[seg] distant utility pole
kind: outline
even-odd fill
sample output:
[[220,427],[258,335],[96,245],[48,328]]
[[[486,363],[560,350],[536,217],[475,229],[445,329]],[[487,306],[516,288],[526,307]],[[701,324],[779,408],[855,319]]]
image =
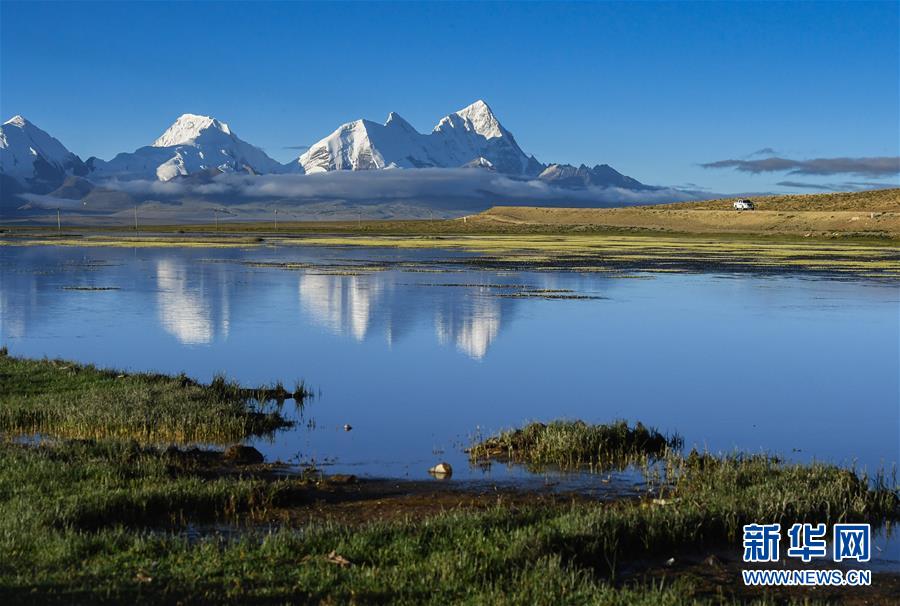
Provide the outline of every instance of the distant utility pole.
[[275,215],[274,222],[274,227],[277,232],[278,227],[277,220],[278,211],[277,207],[274,211],[274,217]]
[[216,209],[214,210],[215,220],[215,229],[217,233],[219,231],[218,214],[218,209]]
[[62,232],[61,231],[60,208],[57,208],[57,221],[58,233]]
[[134,209],[134,229],[137,233],[138,229],[138,220],[137,211],[137,207],[135,204]]

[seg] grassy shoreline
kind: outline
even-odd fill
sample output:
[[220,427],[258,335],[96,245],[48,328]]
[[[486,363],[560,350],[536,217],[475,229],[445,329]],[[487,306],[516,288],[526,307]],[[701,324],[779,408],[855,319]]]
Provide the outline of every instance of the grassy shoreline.
[[[218,452],[162,446],[147,432],[121,432],[135,413],[125,413],[125,421],[99,426],[92,439],[55,439],[21,444],[13,435],[30,429],[8,423],[23,397],[36,409],[40,398],[70,415],[62,400],[93,394],[92,415],[127,407],[126,400],[101,395],[123,382],[138,399],[171,382],[181,386],[180,377],[116,374],[86,366],[73,375],[52,360],[24,360],[5,355],[0,363],[0,381],[17,389],[14,397],[0,397],[0,413],[6,438],[0,440],[0,593],[2,603],[318,602],[397,603],[672,604],[802,600],[807,594],[755,592],[728,583],[711,586],[692,568],[658,573],[644,563],[648,557],[657,565],[673,554],[686,561],[690,552],[735,551],[742,524],[757,521],[871,521],[877,524],[900,516],[895,480],[868,478],[834,466],[789,464],[770,457],[683,455],[674,451],[677,443],[641,426],[591,426],[575,422],[528,429],[529,441],[510,438],[503,443],[534,448],[550,426],[553,448],[536,448],[544,461],[571,454],[578,462],[600,451],[608,455],[652,452],[665,467],[665,472],[650,478],[652,493],[611,502],[522,494],[504,501],[502,493],[477,494],[434,481],[424,500],[437,503],[421,512],[422,500],[408,497],[402,481],[390,480],[375,491],[319,476],[289,473],[276,463],[234,464]],[[192,384],[172,392],[189,406],[220,405],[221,386]],[[350,507],[366,512],[393,497],[398,509],[387,519],[368,517],[351,523],[340,516]],[[237,420],[254,405],[238,387],[239,402],[225,398]],[[217,420],[198,413],[197,432],[222,436]],[[883,595],[877,587],[862,595],[878,604]],[[64,413],[45,429],[67,427]],[[63,376],[52,381],[39,379],[43,373]],[[169,406],[161,420],[180,413]],[[194,389],[207,393],[208,399],[192,397]],[[236,425],[249,433],[253,423]]]
[[183,375],[173,376],[150,373],[129,373],[61,360],[31,360],[9,356],[3,348],[0,352],[0,377],[4,388],[0,393],[0,432],[38,434],[67,438],[112,438],[133,439],[145,443],[195,443],[228,444],[250,436],[269,434],[291,424],[272,403],[294,397],[301,403],[309,395],[301,383],[290,393],[281,385],[248,389],[219,376],[206,386]]
[[736,554],[741,523],[762,519],[785,522],[799,521],[875,520],[891,512],[890,494],[869,488],[849,473],[824,466],[786,466],[761,458],[685,462],[677,489],[661,498],[605,504],[501,505],[482,510],[455,509],[414,520],[396,519],[351,525],[320,520],[298,526],[273,520],[306,500],[311,486],[300,478],[263,479],[248,472],[210,477],[199,467],[177,463],[162,451],[145,450],[119,442],[68,442],[51,447],[0,444],[0,547],[6,555],[0,567],[0,595],[5,603],[106,602],[236,601],[258,603],[317,600],[406,603],[590,603],[599,596],[612,603],[687,603],[702,596],[689,577],[657,587],[638,574],[622,574],[634,559],[663,559],[693,550],[713,552],[728,544]]

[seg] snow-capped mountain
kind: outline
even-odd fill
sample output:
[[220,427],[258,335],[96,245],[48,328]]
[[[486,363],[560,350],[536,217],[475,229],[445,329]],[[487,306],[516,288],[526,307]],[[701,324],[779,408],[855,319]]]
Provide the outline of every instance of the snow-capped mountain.
[[435,166],[428,158],[428,153],[423,136],[397,114],[391,113],[384,125],[363,119],[342,125],[327,137],[312,146],[293,163],[292,169],[298,172],[313,173],[341,170],[366,170],[392,168],[417,168]]
[[279,172],[284,168],[260,149],[238,138],[227,124],[211,117],[192,114],[183,114],[151,145],[140,148],[131,153],[120,153],[108,162],[92,157],[87,162],[91,178],[152,179],[167,181],[179,176],[185,176],[203,172],[247,172],[253,174]]
[[87,173],[87,168],[78,156],[71,152],[59,141],[18,114],[0,126],[0,174],[3,178],[3,187],[14,190],[46,193],[60,186],[69,175],[82,175]]
[[535,175],[544,168],[534,157],[527,156],[517,144],[512,134],[501,125],[485,102],[479,100],[465,108],[442,118],[429,136],[433,140],[432,149],[434,156],[442,166],[461,166],[479,158],[487,159],[498,172],[515,175]]
[[[78,200],[89,211],[140,201],[183,196],[218,204],[234,202],[255,179],[215,179],[223,173],[263,174],[298,173],[270,178],[273,187],[256,190],[254,200],[271,195],[272,199],[329,199],[344,190],[352,200],[364,175],[332,175],[331,185],[320,192],[314,186],[327,185],[318,179],[307,180],[298,176],[307,173],[409,169],[409,173],[378,183],[402,182],[395,199],[383,191],[381,198],[420,202],[430,199],[460,207],[520,199],[538,191],[540,200],[571,201],[569,190],[598,188],[597,200],[608,201],[616,193],[604,193],[606,187],[652,192],[660,188],[646,186],[604,164],[592,167],[561,164],[544,165],[522,151],[512,134],[504,128],[486,103],[480,100],[441,119],[428,134],[421,133],[396,113],[390,113],[384,124],[363,120],[347,123],[317,143],[292,163],[283,166],[254,146],[238,138],[227,124],[207,115],[183,114],[150,145],[105,161],[95,157],[83,162],[59,142],[18,115],[0,126],[0,204],[4,209],[56,204],[55,200],[38,200],[26,194],[41,194],[56,200]],[[182,187],[159,189],[142,181],[168,181],[177,178]],[[537,179],[552,187],[530,188],[521,183]],[[421,168],[466,170],[414,171]],[[382,177],[372,174],[373,184]],[[372,191],[366,188],[364,196],[371,197]],[[497,173],[496,178],[483,173]]]
[[597,165],[591,168],[583,164],[578,167],[567,164],[551,164],[541,172],[538,178],[546,182],[568,189],[576,189],[590,186],[609,187],[615,187],[636,190],[649,188],[633,178],[621,174],[607,164]]
[[293,163],[292,169],[297,172],[313,173],[340,170],[366,170],[392,168],[424,168],[429,167],[452,168],[467,166],[490,167],[500,172],[512,175],[535,176],[544,168],[535,158],[526,155],[517,144],[512,134],[501,125],[487,104],[480,100],[440,120],[431,133],[426,135],[418,132],[405,120],[395,113],[391,113],[383,125],[365,119],[345,124],[312,146]]

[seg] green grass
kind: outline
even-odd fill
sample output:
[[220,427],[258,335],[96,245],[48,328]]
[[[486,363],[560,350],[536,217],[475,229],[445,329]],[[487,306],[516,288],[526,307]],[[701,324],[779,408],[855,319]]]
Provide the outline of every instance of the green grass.
[[[72,438],[125,438],[147,443],[206,443],[223,444],[239,441],[249,436],[267,434],[290,423],[276,410],[269,410],[266,404],[269,400],[291,397],[279,384],[272,388],[246,389],[219,376],[211,384],[201,384],[187,377],[145,373],[127,373],[59,360],[29,360],[2,354],[0,360],[0,431]],[[301,383],[296,395],[302,400],[307,394]]]
[[520,429],[508,430],[486,439],[477,441],[469,449],[470,459],[475,462],[493,459],[511,462],[525,463],[534,468],[552,466],[564,469],[587,467],[602,469],[617,468],[664,456],[669,450],[681,446],[682,440],[677,436],[668,437],[638,422],[633,428],[623,421],[600,425],[587,424],[582,421],[554,421],[548,424],[531,423]]
[[[429,518],[350,525],[325,521],[264,531],[259,523],[278,518],[277,511],[305,499],[302,480],[249,478],[236,474],[212,474],[204,464],[183,464],[163,451],[120,442],[69,441],[39,446],[0,443],[0,580],[0,603],[240,602],[245,603],[328,602],[388,603],[687,604],[697,595],[690,581],[653,587],[637,579],[620,586],[615,576],[623,561],[652,553],[662,558],[680,549],[728,544],[739,550],[740,525],[752,521],[796,521],[879,520],[896,515],[896,496],[882,484],[827,465],[788,465],[762,457],[667,457],[673,481],[666,483],[664,499],[519,508],[499,506],[485,511],[454,511]],[[213,534],[190,540],[181,530],[187,522],[207,531],[214,522],[245,530],[231,537]],[[351,561],[345,568],[327,561],[332,551]]]
[[28,528],[45,528],[90,530],[117,525],[136,527],[179,525],[190,519],[198,520],[233,519],[238,512],[257,512],[269,509],[286,500],[303,484],[303,479],[267,481],[249,474],[226,473],[218,455],[211,451],[175,451],[142,446],[134,442],[118,440],[64,440],[35,444],[0,443],[0,458],[4,462],[0,475],[0,491],[8,508],[19,513],[5,521],[5,528],[18,527],[24,537]]

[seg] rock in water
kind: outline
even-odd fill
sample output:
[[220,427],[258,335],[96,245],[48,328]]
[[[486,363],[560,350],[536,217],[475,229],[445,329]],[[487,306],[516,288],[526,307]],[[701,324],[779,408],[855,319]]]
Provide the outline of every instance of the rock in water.
[[231,445],[225,451],[223,457],[226,461],[240,465],[259,464],[264,462],[264,457],[258,450],[253,447],[242,445]]
[[441,462],[429,469],[429,473],[441,479],[449,478],[452,474],[452,468],[450,464],[445,462]]

